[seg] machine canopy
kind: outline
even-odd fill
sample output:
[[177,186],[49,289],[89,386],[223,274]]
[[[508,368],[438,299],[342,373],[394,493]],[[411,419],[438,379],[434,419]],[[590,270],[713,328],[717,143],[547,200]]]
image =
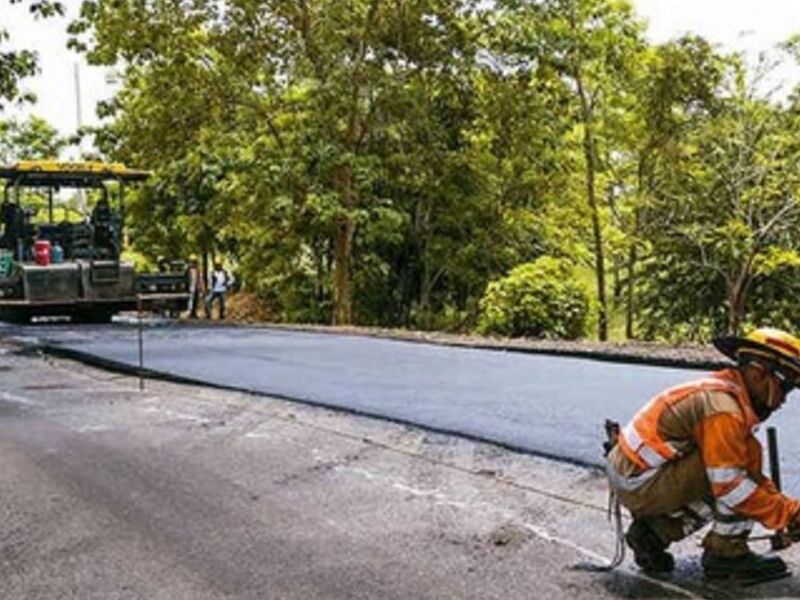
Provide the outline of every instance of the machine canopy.
[[129,169],[120,163],[82,162],[67,162],[48,160],[39,160],[35,161],[22,161],[10,166],[0,166],[0,179],[6,180],[6,186],[41,187],[96,188],[102,186],[104,182],[109,181],[132,182],[143,181],[150,177],[151,173],[147,171]]

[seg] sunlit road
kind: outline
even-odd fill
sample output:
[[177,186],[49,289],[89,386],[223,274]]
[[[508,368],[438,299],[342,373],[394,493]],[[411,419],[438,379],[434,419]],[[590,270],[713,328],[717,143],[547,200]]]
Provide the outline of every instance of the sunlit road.
[[[698,371],[618,364],[582,359],[448,347],[372,338],[257,328],[227,327],[156,327],[145,330],[144,345],[145,366],[149,369],[189,379],[343,409],[491,441],[514,448],[589,464],[601,464],[602,423],[607,416],[625,422],[645,400],[664,387],[699,376]],[[123,326],[64,326],[5,328],[1,332],[30,342],[54,345],[130,366],[139,364],[135,329]],[[800,442],[785,425],[781,439],[784,485],[790,493],[800,491]],[[800,407],[791,403],[772,420],[777,426],[798,422]]]

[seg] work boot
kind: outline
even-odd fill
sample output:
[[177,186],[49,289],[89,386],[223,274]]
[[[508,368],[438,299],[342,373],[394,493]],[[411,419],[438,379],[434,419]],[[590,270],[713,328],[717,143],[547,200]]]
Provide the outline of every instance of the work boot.
[[788,574],[787,564],[779,557],[772,555],[758,555],[748,549],[746,536],[722,536],[711,531],[703,541],[704,551],[702,558],[702,563],[705,575],[711,579],[733,579],[753,583],[779,578]]
[[655,574],[671,572],[675,565],[673,556],[666,551],[667,545],[645,519],[634,519],[625,535],[626,544],[633,550],[635,563],[646,573]]

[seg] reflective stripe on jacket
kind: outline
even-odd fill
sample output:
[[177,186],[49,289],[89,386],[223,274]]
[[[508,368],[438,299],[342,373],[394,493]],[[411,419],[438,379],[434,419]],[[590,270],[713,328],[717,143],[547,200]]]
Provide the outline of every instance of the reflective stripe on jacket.
[[671,388],[660,394],[643,407],[620,433],[619,440],[620,449],[631,464],[626,473],[617,473],[632,481],[638,479],[644,483],[664,464],[699,448],[711,488],[716,500],[717,512],[723,516],[736,514],[752,518],[773,529],[785,527],[800,507],[800,502],[782,495],[761,472],[761,445],[753,434],[759,422],[752,409],[744,382],[738,370],[728,369],[713,374],[709,377]]
[[663,414],[674,413],[675,406],[696,395],[711,392],[721,392],[734,398],[741,410],[748,418],[749,425],[754,428],[758,422],[751,409],[741,377],[736,370],[726,370],[715,373],[709,377],[670,388],[654,398],[638,412],[630,423],[622,429],[619,442],[626,456],[643,470],[657,467],[669,460],[676,458],[681,454],[679,449],[659,431]]

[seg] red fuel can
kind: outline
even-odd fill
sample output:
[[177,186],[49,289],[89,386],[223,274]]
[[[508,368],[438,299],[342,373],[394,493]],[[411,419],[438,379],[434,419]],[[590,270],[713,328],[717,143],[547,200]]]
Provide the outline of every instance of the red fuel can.
[[48,240],[37,240],[34,244],[33,250],[34,260],[38,265],[45,266],[49,265],[51,262],[51,242]]

